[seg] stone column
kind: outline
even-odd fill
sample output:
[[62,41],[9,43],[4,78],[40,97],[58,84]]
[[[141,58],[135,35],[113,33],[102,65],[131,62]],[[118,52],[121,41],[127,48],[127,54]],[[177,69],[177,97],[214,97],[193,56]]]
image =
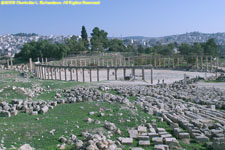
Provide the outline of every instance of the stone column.
[[67,68],[65,66],[64,70],[65,76],[65,81],[67,81]]
[[173,60],[172,64],[173,62],[173,68],[175,68],[175,62],[174,58],[175,60],[174,56],[172,62]]
[[73,81],[73,77],[72,79],[73,75],[73,70],[74,69],[70,68],[70,81]]
[[44,59],[42,57],[42,64],[44,64]]
[[76,81],[78,82],[79,81],[78,74],[78,68],[76,68]]
[[58,68],[54,68],[55,78],[56,81],[57,79],[57,72]]
[[117,80],[117,72],[118,68],[116,66],[115,71],[115,80]]
[[178,55],[177,60],[177,65],[179,68],[180,64],[180,59]]
[[82,66],[82,60],[80,58],[79,62],[79,66]]
[[95,67],[96,62],[95,57],[93,61],[95,62],[93,62]]
[[92,69],[90,68],[89,72],[90,78],[90,82],[92,82]]
[[145,79],[145,75],[144,68],[142,68],[142,78],[143,82]]
[[154,67],[156,67],[157,63],[156,65],[157,60],[156,59],[156,55],[154,58]]
[[11,70],[13,67],[13,62],[11,57],[10,60]]
[[63,68],[59,68],[59,76],[61,81],[62,79],[62,71],[61,73],[62,69]]
[[161,67],[161,58],[162,57],[158,56],[158,67]]
[[44,79],[47,79],[47,73],[46,75],[47,70],[46,69],[48,68],[44,67]]
[[163,58],[163,63],[164,69],[166,66],[166,61],[164,56]]
[[100,58],[98,58],[98,66],[100,66]]
[[97,68],[97,80],[99,83],[99,68]]
[[168,65],[167,65],[169,69],[170,65],[170,57],[166,58],[169,59],[167,61]]
[[128,57],[128,66],[131,66],[131,59],[132,58]]
[[7,67],[9,70],[10,65],[9,67],[9,60],[7,60]]
[[126,68],[123,68],[124,74],[124,81],[126,77]]
[[107,68],[109,66],[109,62],[107,58],[106,62],[107,60],[107,66],[106,64]]
[[109,80],[109,74],[110,70],[111,69],[107,68],[107,80]]
[[134,77],[135,80],[135,68],[132,68],[132,73]]
[[153,84],[153,68],[151,68],[151,84]]
[[112,58],[111,60],[111,66],[113,66],[114,65],[113,60]]
[[201,69],[203,69],[203,56],[201,56]]
[[102,66],[106,65],[104,63],[104,58],[102,58]]
[[83,74],[82,73],[83,77],[83,82],[85,82],[85,70],[86,69],[82,68]]
[[77,60],[75,58],[74,62],[76,67],[79,66],[77,64]]
[[45,58],[45,64],[47,64],[48,60],[47,62],[47,58]]
[[42,65],[41,68],[41,72],[42,76],[41,74],[42,77],[40,78],[44,79],[44,69]]
[[184,75],[184,84],[186,87],[187,83],[187,77],[185,73]]
[[51,69],[51,78],[53,81],[53,67],[49,68]]
[[32,71],[33,68],[32,67],[32,58],[29,58],[30,68],[31,73]]
[[87,66],[87,59],[84,60],[85,64],[84,66]]
[[198,56],[196,56],[196,68],[199,69],[198,58]]
[[37,58],[37,62],[40,62],[39,57]]

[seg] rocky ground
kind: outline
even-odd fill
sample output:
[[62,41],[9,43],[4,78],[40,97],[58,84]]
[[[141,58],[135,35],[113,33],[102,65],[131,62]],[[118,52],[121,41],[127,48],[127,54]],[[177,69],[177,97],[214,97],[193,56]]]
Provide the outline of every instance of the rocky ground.
[[[182,149],[191,150],[195,149],[202,150],[224,150],[225,146],[225,90],[211,87],[204,88],[196,86],[197,79],[188,80],[187,83],[182,80],[169,84],[145,85],[129,84],[118,85],[114,84],[110,85],[102,84],[78,84],[73,82],[53,81],[43,81],[35,79],[25,79],[19,76],[15,79],[9,77],[1,79],[0,92],[0,149],[18,149],[22,150],[37,149],[43,150],[52,149],[98,150],[118,150],[125,149],[140,150],[144,149],[165,150]],[[2,72],[2,74],[18,74],[15,72]]]

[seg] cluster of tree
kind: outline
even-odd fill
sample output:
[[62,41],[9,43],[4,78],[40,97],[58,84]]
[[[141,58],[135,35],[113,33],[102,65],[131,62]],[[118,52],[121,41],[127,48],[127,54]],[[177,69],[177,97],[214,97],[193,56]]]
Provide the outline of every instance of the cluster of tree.
[[176,43],[172,43],[165,45],[158,44],[152,47],[144,47],[141,45],[136,46],[130,45],[125,46],[121,40],[117,39],[108,39],[108,33],[96,27],[92,30],[90,43],[88,39],[88,35],[84,26],[82,26],[81,37],[73,36],[69,39],[66,39],[64,43],[58,44],[60,43],[54,43],[45,40],[41,41],[36,41],[38,42],[33,41],[24,45],[20,53],[15,56],[17,57],[21,57],[26,60],[29,58],[45,57],[52,58],[57,58],[59,59],[71,54],[75,54],[91,52],[131,52],[137,54],[142,54],[140,53],[149,54],[158,54],[167,56],[170,55],[174,55],[177,51],[182,55],[205,55],[218,56],[218,47],[213,39],[209,39],[206,43],[199,43],[189,44],[183,43],[179,45]]
[[37,57],[42,58],[53,58],[60,59],[66,56],[67,56],[68,52],[69,52],[69,48],[64,44],[56,43],[51,43],[51,42],[47,40],[43,40],[41,41],[34,41],[24,44],[24,45],[20,53],[16,54],[15,57],[20,57],[24,59],[25,60],[29,60],[29,58],[36,59]]
[[136,52],[140,53],[153,54],[158,54],[167,56],[170,55],[175,55],[173,54],[178,53],[181,55],[199,55],[218,56],[218,50],[219,48],[215,42],[214,39],[209,39],[207,42],[190,44],[184,43],[183,43],[179,45],[176,43],[172,43],[165,45],[161,45],[159,44],[152,47],[143,48],[140,44],[137,48]]
[[180,54],[185,55],[200,55],[217,56],[218,54],[218,50],[219,48],[215,42],[215,40],[214,39],[210,39],[206,42],[202,43],[195,43],[192,45],[188,45],[190,44],[183,43],[178,47]]

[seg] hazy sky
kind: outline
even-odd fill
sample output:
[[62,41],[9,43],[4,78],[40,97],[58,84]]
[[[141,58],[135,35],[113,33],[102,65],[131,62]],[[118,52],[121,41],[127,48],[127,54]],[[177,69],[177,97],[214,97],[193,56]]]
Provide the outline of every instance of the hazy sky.
[[0,34],[24,32],[28,33],[32,32],[45,35],[53,34],[60,35],[66,35],[71,34],[80,35],[81,26],[85,25],[89,34],[95,26],[97,26],[105,30],[109,33],[109,36],[131,36],[136,35],[154,37],[196,31],[209,33],[216,32],[225,32],[225,0],[100,0],[102,5],[95,6],[91,5],[73,6],[18,6],[20,5],[12,6],[0,6]]

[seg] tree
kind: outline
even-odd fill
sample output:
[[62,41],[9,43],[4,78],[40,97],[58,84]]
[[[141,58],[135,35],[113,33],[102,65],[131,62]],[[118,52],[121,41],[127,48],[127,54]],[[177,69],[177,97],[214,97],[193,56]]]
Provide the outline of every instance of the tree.
[[213,57],[218,56],[218,46],[216,44],[214,39],[210,39],[205,43],[203,44],[204,50],[204,54],[206,55],[215,56]]
[[144,48],[142,45],[138,45],[137,51],[139,52],[137,53],[145,53],[145,49]]
[[97,27],[95,27],[92,31],[91,36],[92,34],[91,43],[93,52],[94,51],[104,51],[107,47],[108,49],[109,43],[107,36],[109,34],[103,30],[101,30]]
[[168,55],[173,55],[174,53],[174,45],[175,44],[171,43],[167,45],[164,45],[160,47],[159,48],[157,52],[158,54],[163,55],[170,56]]
[[113,39],[109,41],[109,51],[114,52],[125,52],[126,48],[123,44],[123,42],[121,40],[117,39]]
[[192,54],[192,48],[189,44],[185,43],[182,43],[179,47],[179,51],[181,55],[190,55],[191,52]]
[[147,54],[149,54],[153,53],[153,48],[151,47],[147,47],[145,50],[146,55]]
[[83,44],[86,49],[87,51],[89,47],[88,34],[87,34],[85,26],[82,26],[81,36]]
[[66,40],[65,42],[69,49],[70,49],[69,52],[69,53],[76,54],[82,52],[80,51],[84,51],[87,50],[85,46],[85,41],[81,40],[83,39],[78,39],[78,37],[76,36],[72,36],[71,38]]
[[199,43],[194,43],[192,53],[196,54],[196,55],[200,56],[204,55],[204,50],[201,44]]

